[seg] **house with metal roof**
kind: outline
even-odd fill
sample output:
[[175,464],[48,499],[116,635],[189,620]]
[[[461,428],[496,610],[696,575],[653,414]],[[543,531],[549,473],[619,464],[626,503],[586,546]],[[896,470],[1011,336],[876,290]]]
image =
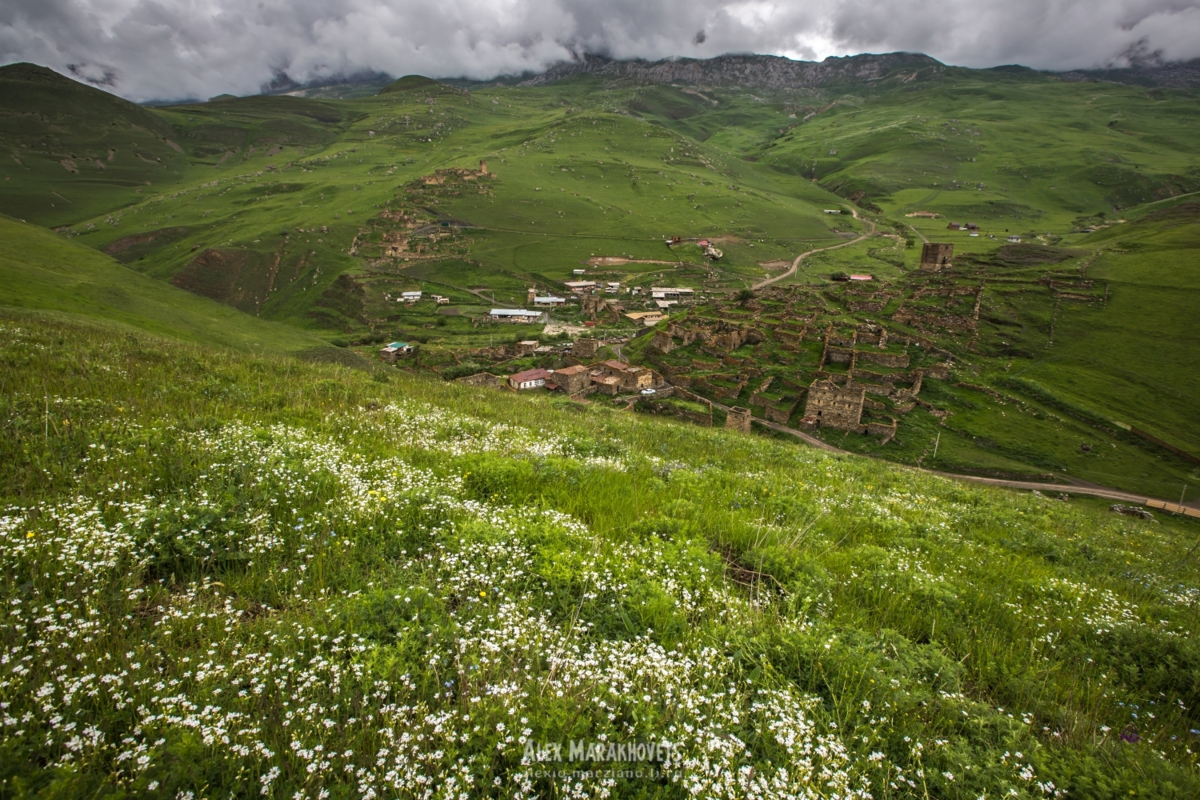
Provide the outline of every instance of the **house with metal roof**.
[[544,387],[548,378],[552,376],[553,372],[540,368],[528,370],[509,376],[508,381],[510,387],[519,391],[523,390],[538,389]]
[[515,323],[526,323],[535,324],[544,321],[542,312],[533,310],[521,309],[491,309],[489,315],[490,319],[497,321]]

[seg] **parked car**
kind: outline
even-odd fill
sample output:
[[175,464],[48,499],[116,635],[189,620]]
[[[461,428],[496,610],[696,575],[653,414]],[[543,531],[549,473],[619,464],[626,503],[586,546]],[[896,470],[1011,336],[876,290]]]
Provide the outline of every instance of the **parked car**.
[[655,394],[657,390],[652,388],[647,388],[640,391],[641,395],[651,395]]

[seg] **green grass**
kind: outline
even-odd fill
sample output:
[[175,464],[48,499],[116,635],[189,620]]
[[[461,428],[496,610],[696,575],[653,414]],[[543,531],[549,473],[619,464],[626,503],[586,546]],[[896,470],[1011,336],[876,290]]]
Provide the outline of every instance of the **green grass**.
[[227,306],[192,294],[140,274],[91,249],[65,240],[42,228],[0,216],[0,306],[54,311],[76,317],[107,321],[182,340],[259,352],[286,353],[330,347],[325,341],[305,331],[256,319]]
[[[936,797],[1193,797],[1200,789],[1195,734],[1199,682],[1197,523],[1162,515],[1155,524],[1110,514],[1099,501],[1058,501],[972,487],[865,459],[556,400],[474,389],[393,371],[363,372],[162,339],[20,311],[0,317],[0,488],[4,574],[0,628],[0,784],[6,797],[203,794],[414,797],[424,791],[578,796],[602,789],[621,797],[727,796],[809,791],[813,796]],[[608,770],[606,762],[522,763],[526,743],[598,741],[672,742],[678,755],[664,776],[571,779],[538,775],[539,768]]]
[[[941,397],[956,417],[940,466],[962,470],[1062,475],[1169,497],[1200,478],[1193,465],[1094,426],[1125,422],[1197,453],[1190,316],[1197,245],[1192,217],[1154,217],[1164,198],[1197,190],[1193,92],[1067,81],[1031,72],[942,69],[924,62],[871,83],[766,92],[653,85],[581,75],[537,87],[475,86],[469,91],[412,77],[373,97],[251,97],[146,110],[26,64],[4,68],[2,140],[16,158],[3,172],[7,213],[49,226],[152,277],[175,283],[253,315],[331,339],[369,344],[401,337],[427,344],[425,367],[483,363],[468,352],[495,342],[496,331],[471,324],[493,304],[521,306],[528,287],[554,292],[593,256],[674,262],[587,269],[590,277],[634,286],[687,285],[718,299],[767,277],[766,263],[837,243],[864,230],[864,223],[822,209],[858,207],[884,236],[809,257],[784,285],[825,291],[834,272],[869,272],[890,287],[909,285],[920,251],[920,236],[954,243],[966,271],[987,282],[978,340],[934,335],[956,358],[959,379],[1049,406],[1014,420],[998,402],[947,388]],[[403,208],[464,224],[424,260],[381,260],[384,209]],[[1055,303],[1049,293],[1019,292],[1004,281],[1064,277],[1092,258],[1088,277],[1111,290],[1107,303]],[[920,415],[903,421],[897,440],[879,448],[870,440],[841,442],[853,450],[916,464],[937,432]],[[494,176],[483,193],[422,191],[420,179],[444,168],[476,168],[484,159]],[[1009,234],[1073,252],[1064,262],[1011,261],[1000,250]],[[405,309],[387,298],[412,287],[451,296],[455,318],[423,305]],[[669,250],[662,242],[666,235],[720,237],[724,258],[711,263],[691,244]],[[837,323],[885,322],[901,299],[879,315],[829,309]],[[981,237],[945,230],[949,220],[979,222]],[[1107,458],[1080,455],[1080,443],[1102,441]],[[798,381],[805,359],[790,368],[763,365]],[[942,214],[936,221],[904,216],[918,210]],[[84,166],[75,174],[60,166],[65,156]],[[569,309],[556,318],[582,321]]]

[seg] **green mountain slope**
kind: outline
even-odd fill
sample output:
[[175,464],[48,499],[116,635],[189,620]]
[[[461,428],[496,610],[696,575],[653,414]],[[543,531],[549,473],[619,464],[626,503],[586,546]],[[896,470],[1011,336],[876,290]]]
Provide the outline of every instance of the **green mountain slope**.
[[0,315],[0,473],[3,617],[0,621],[0,781],[16,797],[204,793],[323,797],[505,794],[630,797],[1194,797],[1200,791],[1196,737],[1200,659],[1195,521],[1161,516],[1157,523],[1109,513],[1103,505],[976,489],[886,464],[546,398],[529,399],[412,376],[389,377],[247,355],[5,312]]
[[195,295],[140,274],[91,249],[63,239],[44,229],[0,216],[0,306],[66,313],[74,316],[105,320],[182,340],[260,352],[286,353],[328,347],[327,343],[309,333],[256,319],[227,306]]
[[[207,103],[141,110],[89,88],[74,89],[93,112],[149,115],[181,150],[171,161],[174,185],[95,190],[93,207],[72,217],[45,216],[68,236],[147,275],[262,318],[356,344],[366,356],[381,341],[422,343],[421,366],[447,376],[567,365],[562,352],[516,358],[502,348],[516,341],[565,335],[538,326],[492,327],[483,319],[491,306],[522,306],[528,294],[562,294],[580,269],[590,279],[621,284],[626,311],[653,308],[644,290],[657,285],[690,287],[705,296],[704,319],[757,325],[772,339],[788,316],[819,315],[798,357],[774,343],[739,350],[737,370],[696,342],[677,354],[700,377],[717,381],[704,398],[759,409],[765,400],[792,426],[803,418],[805,390],[824,368],[819,340],[830,329],[885,326],[901,341],[931,343],[954,368],[951,379],[924,388],[936,418],[886,398],[873,410],[878,423],[898,422],[894,440],[820,432],[841,448],[943,469],[1080,479],[1174,499],[1200,481],[1195,463],[1122,428],[1131,425],[1191,454],[1199,454],[1189,364],[1197,348],[1188,320],[1196,254],[1193,223],[1154,216],[1169,199],[1197,190],[1200,149],[1191,133],[1196,90],[1073,81],[1017,68],[958,70],[919,55],[893,54],[806,65],[748,56],[656,63],[591,60],[524,82],[448,85],[409,75],[369,99],[323,100],[288,97],[219,98]],[[50,119],[54,92],[36,87],[72,82],[14,66],[7,79],[26,88],[10,103],[29,119]],[[929,276],[916,270],[923,239],[955,244],[952,273]],[[786,275],[757,294],[766,312],[722,307],[736,293]],[[628,338],[638,327],[613,312],[599,315],[599,334]],[[44,129],[17,127],[13,146],[39,148]],[[831,279],[836,273],[873,275],[871,287],[845,287]],[[445,305],[398,303],[404,291],[445,297]],[[554,315],[576,328],[590,321],[577,304]],[[711,238],[722,258],[708,258],[698,240]],[[79,179],[43,157],[59,181]],[[60,126],[60,144],[87,126]],[[973,222],[979,230],[948,231],[949,222]],[[24,188],[45,188],[31,172]]]
[[0,67],[0,149],[4,150],[0,168],[0,212],[51,227],[103,215],[137,201],[142,192],[158,191],[179,181],[185,160],[174,129],[157,113],[34,65],[18,64]]

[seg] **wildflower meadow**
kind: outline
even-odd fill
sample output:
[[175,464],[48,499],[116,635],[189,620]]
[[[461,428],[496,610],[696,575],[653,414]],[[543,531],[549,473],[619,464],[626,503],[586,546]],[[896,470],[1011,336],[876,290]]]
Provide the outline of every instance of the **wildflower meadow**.
[[1198,524],[1164,515],[1152,522],[1110,514],[1100,501],[1058,500],[974,487],[856,457],[546,398],[533,399],[403,375],[389,368],[357,370],[174,343],[123,330],[28,315],[0,315],[0,797],[341,798],[595,797],[998,798],[1200,797],[1200,684]]

